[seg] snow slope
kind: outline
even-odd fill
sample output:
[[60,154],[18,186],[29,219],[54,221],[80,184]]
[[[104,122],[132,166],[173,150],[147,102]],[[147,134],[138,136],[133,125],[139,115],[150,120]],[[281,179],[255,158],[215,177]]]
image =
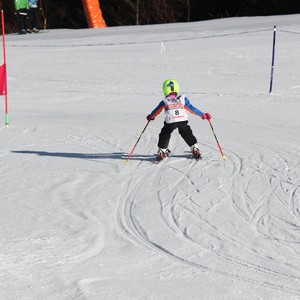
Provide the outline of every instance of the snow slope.
[[[300,57],[299,53],[300,27],[299,15],[225,19],[193,23],[77,30],[52,30],[35,35],[7,35],[7,46],[10,126],[0,128],[0,181],[1,185],[0,218],[0,299],[93,299],[110,300],[145,299],[149,300],[214,299],[300,299],[300,118]],[[158,135],[163,122],[163,114],[150,123],[128,164],[124,163],[146,123],[145,116],[162,100],[161,84],[167,78],[177,78],[183,91],[197,108],[211,113],[214,129],[227,158],[223,162],[208,122],[194,116],[190,116],[190,123],[203,153],[203,160],[197,162],[190,159],[189,149],[176,131],[172,136],[170,147],[174,155],[159,165],[153,164]],[[277,25],[276,55],[273,94],[269,96],[273,28]]]

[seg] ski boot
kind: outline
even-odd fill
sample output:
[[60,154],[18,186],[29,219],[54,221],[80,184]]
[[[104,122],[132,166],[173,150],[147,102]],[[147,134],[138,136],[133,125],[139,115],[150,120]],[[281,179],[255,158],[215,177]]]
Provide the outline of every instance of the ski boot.
[[192,153],[194,158],[197,160],[202,159],[202,157],[200,151],[200,150],[197,144],[194,144],[191,148]]
[[156,162],[159,162],[166,158],[170,156],[171,152],[169,149],[161,149],[161,147],[158,151],[156,158]]

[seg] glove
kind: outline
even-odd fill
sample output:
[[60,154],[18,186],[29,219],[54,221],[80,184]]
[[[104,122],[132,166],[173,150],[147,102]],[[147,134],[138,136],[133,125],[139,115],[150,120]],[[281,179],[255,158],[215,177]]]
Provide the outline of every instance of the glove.
[[210,120],[211,119],[211,115],[208,113],[204,113],[202,117],[203,120],[208,119],[206,120]]
[[148,121],[152,121],[156,119],[155,118],[150,116],[150,114],[146,117]]

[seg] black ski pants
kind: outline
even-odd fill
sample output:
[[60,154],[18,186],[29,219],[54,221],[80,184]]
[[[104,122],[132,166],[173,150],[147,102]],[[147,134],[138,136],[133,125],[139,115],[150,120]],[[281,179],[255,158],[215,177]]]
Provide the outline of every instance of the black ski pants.
[[196,143],[197,143],[197,140],[188,124],[188,121],[181,121],[183,122],[169,123],[164,122],[164,125],[159,135],[158,147],[164,149],[168,148],[168,147],[172,132],[177,128],[179,133],[185,141],[190,147]]
[[38,8],[30,8],[30,26],[31,24],[30,28],[33,29],[35,28],[38,29]]
[[19,11],[18,9],[19,26],[19,30],[21,31],[22,30],[27,30],[27,22],[28,10],[24,9],[20,9]]

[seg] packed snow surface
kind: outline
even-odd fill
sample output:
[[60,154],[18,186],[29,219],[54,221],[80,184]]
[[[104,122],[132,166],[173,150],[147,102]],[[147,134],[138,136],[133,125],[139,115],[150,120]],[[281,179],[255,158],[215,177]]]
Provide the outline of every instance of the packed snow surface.
[[[300,52],[300,15],[280,16],[224,19],[203,22],[75,30],[47,30],[22,36],[11,34],[6,36],[9,108],[9,126],[4,126],[4,96],[2,103],[3,123],[0,129],[0,181],[1,185],[0,218],[0,300],[74,299],[109,300],[200,300],[300,299]],[[190,114],[190,123],[203,155],[203,161],[193,161],[188,147],[177,132],[173,133],[170,144],[172,156],[158,165],[153,163],[157,147],[158,135],[163,124],[163,114],[159,115],[145,130],[129,162],[125,164],[128,154],[135,144],[147,122],[146,117],[162,99],[162,82],[169,78],[178,80],[182,91],[197,108],[212,115],[212,127],[228,160],[223,161],[209,122]],[[273,92],[269,95],[274,25],[277,25]]]

